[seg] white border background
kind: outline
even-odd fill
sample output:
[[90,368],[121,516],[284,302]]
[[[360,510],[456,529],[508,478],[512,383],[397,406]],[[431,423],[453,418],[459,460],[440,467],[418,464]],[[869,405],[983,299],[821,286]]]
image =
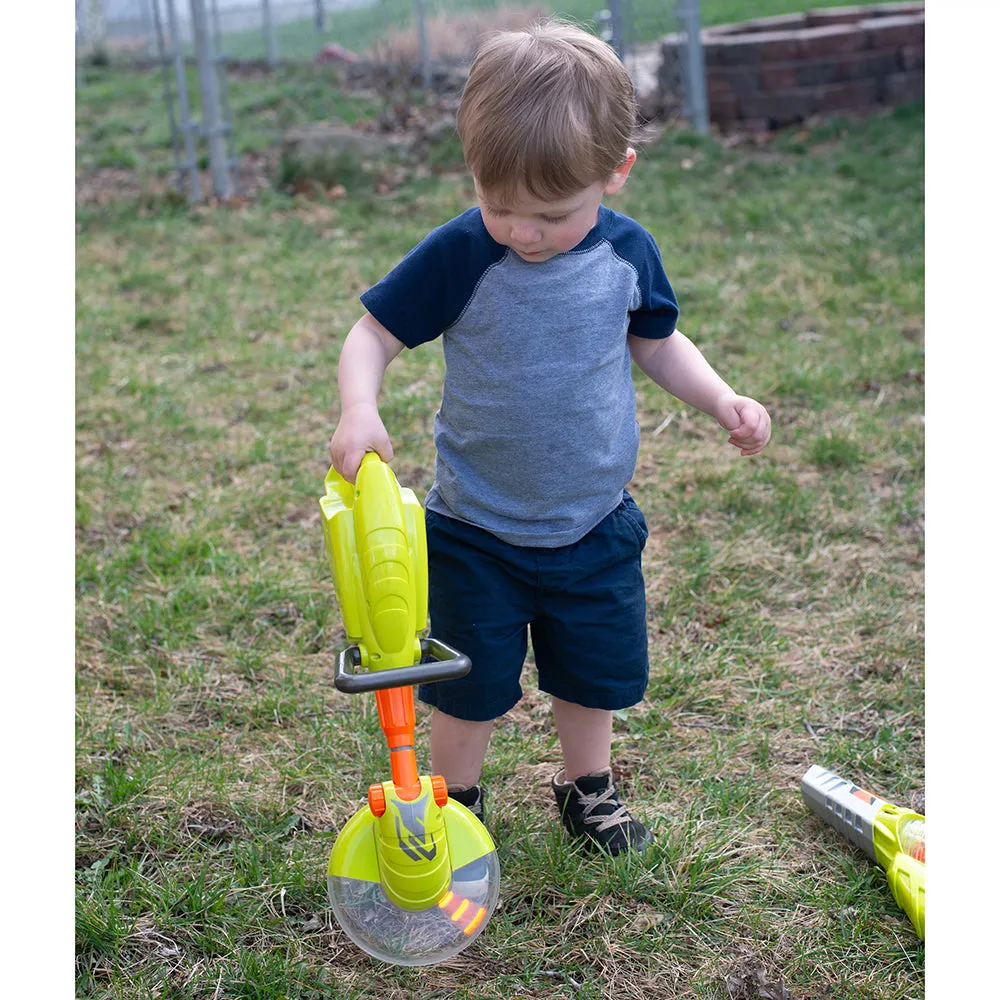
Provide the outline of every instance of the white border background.
[[[993,761],[988,736],[1000,732],[998,668],[1000,474],[991,456],[1000,418],[996,386],[1000,364],[1000,251],[998,121],[1000,22],[995,4],[968,0],[927,0],[927,205],[926,220],[928,720],[927,812],[930,823],[928,993],[932,1000],[989,995],[997,942],[993,923],[998,884],[994,859],[998,788],[990,783]],[[11,996],[73,996],[74,712],[74,27],[71,4],[41,34],[27,6],[4,10],[5,37],[31,43],[9,45],[0,67],[5,153],[0,161],[4,246],[10,256],[4,268],[2,432],[3,642],[3,851],[8,920],[4,979]]]

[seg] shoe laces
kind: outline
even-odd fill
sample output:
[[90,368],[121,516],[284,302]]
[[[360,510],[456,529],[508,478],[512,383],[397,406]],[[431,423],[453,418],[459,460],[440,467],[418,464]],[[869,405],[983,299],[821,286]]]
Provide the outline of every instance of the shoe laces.
[[[602,832],[614,826],[626,826],[631,820],[627,807],[618,800],[615,786],[611,784],[601,792],[588,794],[579,793],[579,801],[583,807],[582,816],[582,821],[586,824],[596,825],[597,832]],[[593,815],[595,810],[607,802],[617,804],[618,808],[605,815]]]

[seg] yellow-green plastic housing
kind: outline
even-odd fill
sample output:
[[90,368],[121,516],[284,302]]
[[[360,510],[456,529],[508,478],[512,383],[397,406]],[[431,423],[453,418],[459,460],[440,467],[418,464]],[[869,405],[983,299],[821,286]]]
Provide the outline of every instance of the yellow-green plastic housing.
[[421,776],[421,796],[412,802],[401,801],[390,780],[382,784],[386,799],[386,811],[377,818],[367,806],[357,812],[339,833],[330,856],[328,874],[384,883],[387,895],[394,904],[406,909],[421,910],[435,905],[450,883],[452,868],[461,868],[494,850],[495,846],[487,830],[469,811],[450,798],[442,808],[434,800],[430,778]]
[[914,811],[887,804],[880,809],[873,824],[874,846],[877,863],[885,870],[891,892],[898,905],[907,914],[919,937],[923,940],[925,933],[925,863],[910,856],[901,846],[903,830],[908,823],[925,820],[922,815]]
[[[400,965],[424,965],[442,961],[464,950],[485,928],[499,900],[499,865],[493,840],[476,816],[452,799],[438,806],[431,777],[417,775],[413,746],[412,693],[406,688],[407,700],[387,697],[401,692],[376,689],[382,726],[393,752],[393,780],[383,781],[380,792],[345,824],[331,850],[327,875],[328,892],[337,920],[354,943],[378,959]],[[409,677],[422,659],[420,636],[427,624],[427,553],[423,511],[412,490],[400,488],[391,469],[374,454],[365,455],[353,486],[331,468],[320,503],[325,544],[352,656],[355,646],[364,675],[403,667]],[[469,659],[445,646],[450,658],[436,664],[443,668]],[[382,674],[388,688],[402,687],[392,674]],[[443,645],[428,638],[431,657]]]
[[421,660],[419,635],[427,626],[427,574],[426,537],[422,507],[411,489],[400,488],[392,470],[372,452],[363,458],[354,486],[331,469],[325,479],[326,494],[320,502],[326,548],[349,643],[358,644],[362,666],[371,671],[415,664]]

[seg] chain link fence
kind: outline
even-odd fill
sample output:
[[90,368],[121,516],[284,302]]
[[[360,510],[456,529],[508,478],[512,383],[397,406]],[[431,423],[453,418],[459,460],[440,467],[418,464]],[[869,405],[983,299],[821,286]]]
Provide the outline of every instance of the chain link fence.
[[[218,24],[228,57],[236,60],[309,61],[333,38],[335,19],[340,12],[371,8],[371,23],[376,23],[380,0],[209,0],[210,17]],[[141,61],[141,55],[156,55],[155,25],[157,0],[75,0],[77,12],[77,45],[79,57],[111,62]],[[194,43],[193,19],[189,0],[175,0],[178,38],[188,47]]]
[[[476,36],[492,28],[515,27],[548,14],[562,15],[593,30],[614,46],[629,69],[650,116],[684,114],[703,129],[703,76],[696,47],[682,46],[681,57],[663,68],[659,41],[668,35],[698,38],[699,0],[557,0],[544,3],[533,0],[205,0],[206,14],[213,26],[218,56],[226,62],[276,68],[279,64],[346,63],[367,59],[383,62],[420,64],[424,86],[431,86],[437,68],[467,61]],[[179,49],[187,60],[195,60],[192,0],[76,0],[78,79],[82,83],[81,65],[125,63],[141,65],[163,61],[165,49]],[[650,96],[667,92],[667,100],[649,100]]]
[[[678,12],[690,0],[560,0],[543,4],[529,0],[264,0],[207,0],[210,16],[219,26],[223,54],[234,61],[311,62],[332,46],[360,56],[368,55],[391,39],[407,33],[426,37],[432,59],[436,48],[451,51],[467,31],[466,25],[477,20],[485,25],[512,20],[520,10],[539,16],[554,13],[584,24],[613,43],[623,57],[654,43],[661,37],[678,29]],[[158,0],[77,0],[77,45],[81,57],[123,61],[156,55],[154,8]],[[187,46],[193,44],[190,0],[175,0],[178,36]]]
[[[520,27],[554,13],[586,26],[615,47],[633,78],[644,118],[688,116],[700,131],[708,131],[703,71],[699,65],[700,44],[682,46],[665,66],[661,41],[667,35],[698,38],[698,0],[602,0],[557,0],[556,4],[493,0],[76,0],[78,84],[84,87],[86,78],[80,67],[124,64],[158,70],[162,74],[164,99],[171,130],[175,166],[179,177],[187,176],[188,196],[196,201],[202,196],[197,172],[199,139],[215,148],[211,156],[215,193],[227,198],[232,190],[229,171],[236,163],[231,140],[233,127],[226,94],[226,69],[235,65],[277,70],[281,65],[340,64],[350,72],[374,68],[428,89],[456,91],[479,36],[489,30]],[[197,68],[197,96],[187,79],[186,68]],[[201,121],[191,115],[195,102],[201,106]]]

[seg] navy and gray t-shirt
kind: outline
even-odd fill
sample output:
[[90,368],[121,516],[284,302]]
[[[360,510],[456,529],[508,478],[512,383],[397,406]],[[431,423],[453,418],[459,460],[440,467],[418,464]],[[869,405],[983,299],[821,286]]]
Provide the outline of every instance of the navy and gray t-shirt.
[[601,206],[596,224],[574,249],[537,264],[523,261],[514,251],[492,240],[476,207],[429,233],[390,273],[360,297],[366,309],[408,349],[442,336],[446,370],[441,406],[435,418],[436,476],[425,503],[428,509],[477,525],[513,545],[559,547],[578,541],[618,505],[635,470],[639,437],[627,334],[655,339],[668,337],[675,329],[679,310],[653,237],[634,220]]

